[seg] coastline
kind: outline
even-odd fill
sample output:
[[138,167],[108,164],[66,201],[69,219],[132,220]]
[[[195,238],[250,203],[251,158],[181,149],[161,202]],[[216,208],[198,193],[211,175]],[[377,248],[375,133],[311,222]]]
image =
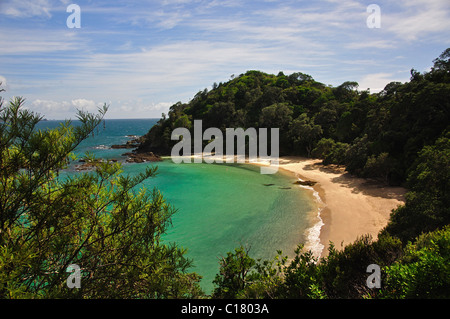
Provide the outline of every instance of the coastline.
[[[314,225],[306,230],[308,241],[305,245],[305,249],[311,250],[315,257],[324,257],[328,255],[328,250],[331,241],[338,250],[355,241],[358,237],[369,234],[375,241],[379,232],[387,225],[392,210],[403,204],[405,200],[406,189],[398,186],[388,186],[372,180],[356,177],[345,171],[345,167],[336,165],[323,165],[321,160],[295,156],[280,156],[278,168],[287,174],[291,174],[300,181],[314,181],[315,185],[297,185],[310,191],[311,198],[317,203],[317,217]],[[268,166],[267,161],[246,161],[247,164],[262,166]],[[202,157],[194,154],[186,157],[191,158]],[[163,156],[160,158],[172,158],[169,156]]]
[[318,210],[318,223],[310,229],[313,241],[315,236],[321,238],[315,243],[309,243],[310,246],[319,245],[322,250],[320,256],[323,257],[327,255],[330,241],[334,244],[336,249],[340,249],[353,242],[360,236],[368,234],[376,240],[379,231],[385,227],[389,221],[391,210],[404,203],[404,196],[407,190],[401,187],[388,186],[366,179],[355,177],[346,172],[344,167],[333,165],[324,166],[319,159],[312,159],[300,157],[287,156],[280,158],[279,168],[292,173],[301,180],[309,180],[317,182],[312,186],[300,186],[311,189],[317,200],[317,193],[319,197]]

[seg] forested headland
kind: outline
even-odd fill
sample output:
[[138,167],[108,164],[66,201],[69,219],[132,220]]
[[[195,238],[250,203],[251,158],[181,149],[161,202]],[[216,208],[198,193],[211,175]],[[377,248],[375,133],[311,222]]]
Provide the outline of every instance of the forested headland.
[[200,91],[187,103],[179,102],[171,106],[167,115],[163,114],[157,125],[153,126],[146,136],[137,151],[149,150],[162,155],[169,155],[173,145],[179,141],[171,141],[171,131],[178,127],[193,128],[193,120],[202,120],[203,128],[216,127],[221,129],[230,128],[280,128],[280,155],[301,155],[323,158],[324,163],[344,164],[349,172],[361,176],[379,178],[391,184],[401,184],[407,179],[408,173],[424,146],[433,144],[440,136],[444,136],[449,124],[449,79],[448,68],[450,49],[434,61],[434,66],[430,72],[422,74],[412,68],[410,81],[405,83],[391,82],[379,93],[371,94],[369,90],[358,90],[358,82],[347,81],[335,88],[316,81],[309,75],[301,73],[271,75],[258,71],[249,71],[223,83],[214,83],[211,90]]
[[[177,102],[144,137],[138,152],[152,151],[162,155],[169,154],[176,141],[171,141],[171,131],[178,126],[192,130],[193,120],[202,120],[203,128],[216,127],[224,131],[228,128],[280,128],[280,155],[298,155],[323,159],[324,164],[344,164],[347,171],[356,176],[376,179],[383,183],[404,186],[409,190],[405,204],[392,212],[389,224],[381,231],[377,242],[365,236],[340,252],[331,246],[328,256],[319,262],[309,253],[298,249],[298,256],[288,266],[281,255],[274,261],[257,262],[250,257],[244,247],[239,247],[221,260],[221,272],[216,279],[215,297],[274,297],[349,298],[374,297],[379,298],[450,297],[450,269],[449,265],[450,247],[450,140],[450,47],[433,61],[433,67],[427,72],[421,73],[412,68],[410,82],[391,82],[380,92],[371,94],[369,90],[359,90],[357,82],[347,81],[336,87],[317,82],[309,75],[301,73],[271,75],[256,70],[234,77],[225,83],[214,83],[211,90],[200,91],[187,103]],[[383,289],[367,289],[365,267],[372,262],[383,267]]]
[[[82,125],[74,126],[68,120],[53,130],[37,130],[35,125],[44,118],[24,108],[24,98],[15,98],[7,104],[0,98],[0,298],[344,298],[450,298],[450,292],[450,48],[434,60],[430,71],[423,73],[411,69],[411,80],[405,83],[391,82],[379,94],[359,89],[357,82],[346,82],[336,87],[323,84],[302,73],[272,75],[257,71],[250,71],[197,93],[189,103],[176,103],[143,138],[136,152],[153,152],[159,155],[169,154],[176,141],[171,141],[171,131],[178,127],[192,128],[193,120],[202,119],[204,127],[280,128],[280,155],[298,155],[321,158],[325,164],[343,164],[349,172],[357,176],[375,178],[386,184],[402,185],[408,188],[405,204],[392,212],[389,224],[380,232],[376,241],[365,235],[340,250],[331,245],[327,256],[319,260],[299,246],[295,257],[289,260],[280,252],[274,260],[254,260],[245,247],[238,247],[220,260],[220,269],[214,281],[215,288],[211,296],[205,296],[199,285],[201,278],[190,268],[195,261],[186,258],[186,250],[175,244],[166,244],[161,238],[170,225],[175,209],[167,203],[159,191],[137,190],[142,181],[155,176],[155,166],[135,176],[124,175],[121,164],[86,158],[94,163],[94,170],[63,179],[58,175],[75,157],[73,152],[80,143],[91,135],[101,123],[107,110],[106,105],[96,115],[80,111],[77,115]],[[80,289],[67,289],[67,268],[74,264],[81,265],[82,284]],[[366,268],[370,263],[381,267],[381,288],[368,288]]]

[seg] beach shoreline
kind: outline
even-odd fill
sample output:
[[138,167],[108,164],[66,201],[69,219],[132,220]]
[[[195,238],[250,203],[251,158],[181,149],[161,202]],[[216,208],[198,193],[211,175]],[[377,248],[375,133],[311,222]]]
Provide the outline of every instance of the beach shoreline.
[[[345,167],[341,165],[323,165],[322,160],[296,156],[280,156],[277,168],[286,174],[290,174],[299,181],[313,181],[312,185],[305,185],[299,184],[298,186],[309,190],[312,200],[316,201],[317,213],[317,220],[314,225],[307,229],[305,234],[308,240],[305,244],[305,249],[312,251],[315,257],[324,257],[328,255],[328,251],[331,241],[336,249],[342,249],[347,245],[353,243],[359,236],[370,235],[375,240],[380,232],[388,223],[392,209],[404,204],[407,189],[397,186],[387,186],[373,180],[356,177],[345,171]],[[260,166],[268,166],[270,162],[262,160],[246,161],[244,163]],[[187,156],[180,156],[180,158],[202,158],[201,154]],[[172,158],[169,156],[161,158]]]
[[404,203],[405,188],[394,186],[386,186],[374,181],[353,176],[347,172],[343,166],[331,165],[325,166],[320,159],[314,159],[290,156],[280,157],[279,168],[295,175],[300,180],[317,182],[312,186],[304,187],[316,192],[323,203],[319,203],[319,225],[312,226],[319,229],[320,246],[322,250],[319,256],[323,257],[327,255],[330,242],[334,244],[335,248],[340,249],[353,242],[359,237],[369,234],[375,240],[379,232],[387,225],[392,210]]

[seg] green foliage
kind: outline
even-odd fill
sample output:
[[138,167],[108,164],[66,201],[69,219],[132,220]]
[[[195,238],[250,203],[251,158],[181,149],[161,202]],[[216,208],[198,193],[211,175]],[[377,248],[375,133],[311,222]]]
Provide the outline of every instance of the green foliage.
[[346,158],[349,147],[349,144],[345,143],[337,142],[330,138],[322,138],[317,144],[315,148],[313,149],[312,154],[314,156],[323,159],[323,164],[327,165],[332,163],[339,164],[346,164]]
[[249,273],[253,268],[255,264],[255,260],[249,257],[248,252],[242,245],[238,248],[236,248],[234,253],[228,252],[226,257],[222,257],[220,264],[220,274],[217,274],[213,283],[217,286],[213,293],[213,297],[218,298],[234,298],[249,284]]
[[[138,150],[168,155],[175,142],[170,139],[173,128],[180,127],[191,129],[194,119],[203,120],[203,128],[217,127],[223,130],[228,127],[280,127],[280,154],[316,156],[323,159],[323,164],[343,164],[351,174],[379,179],[388,184],[407,184],[406,204],[392,211],[390,222],[374,241],[366,235],[338,251],[331,243],[327,257],[319,259],[299,247],[290,261],[280,253],[272,260],[254,260],[245,248],[239,247],[220,260],[220,270],[215,279],[214,298],[449,298],[450,144],[450,67],[450,48],[435,59],[431,71],[422,74],[412,69],[410,82],[391,82],[378,94],[357,90],[357,83],[348,81],[337,87],[327,86],[302,73],[272,75],[252,70],[198,93],[187,103],[177,102],[146,135]],[[70,178],[59,178],[59,171],[66,167],[77,145],[95,131],[107,109],[106,105],[97,115],[81,112],[77,113],[82,125],[74,127],[69,121],[54,130],[36,131],[35,126],[42,118],[22,108],[24,100],[16,97],[5,109],[0,101],[0,296],[6,298],[74,297],[79,298],[179,298],[200,296],[199,275],[187,272],[192,262],[185,257],[185,249],[161,243],[161,237],[169,226],[174,210],[156,189],[151,192],[136,189],[142,181],[155,175],[156,170],[151,168],[135,177],[124,176],[119,164],[98,162],[92,157],[96,170]],[[82,288],[70,290],[66,287],[67,267],[73,263],[82,266]],[[366,266],[376,264],[383,268],[382,289],[368,289]]]
[[[159,191],[148,192],[144,189],[138,190],[137,185],[156,174],[156,168],[150,168],[135,176],[125,176],[119,163],[101,162],[86,154],[95,167],[94,171],[70,177],[59,177],[59,171],[65,168],[70,159],[74,159],[73,150],[92,133],[101,122],[107,110],[106,105],[95,115],[78,111],[78,117],[82,125],[74,127],[69,120],[56,129],[43,131],[34,129],[41,117],[23,108],[24,99],[14,98],[7,107],[0,107],[0,297],[5,298],[176,298],[197,296],[201,293],[198,285],[199,275],[186,273],[192,261],[185,259],[185,251],[174,245],[166,245],[161,242],[161,236],[169,226],[174,209],[166,203]],[[67,269],[72,263],[81,266],[81,289],[69,289],[66,284],[68,276]]]
[[272,260],[257,260],[253,270],[249,276],[249,282],[243,291],[239,294],[239,298],[249,298],[253,299],[272,298],[277,298],[280,294],[283,287],[283,267],[287,261],[287,257],[283,257],[281,251],[278,251],[278,255]]
[[277,127],[285,130],[289,124],[292,120],[292,115],[293,111],[289,105],[285,103],[279,103],[264,107],[261,111],[260,123],[261,127]]
[[378,177],[382,179],[387,185],[389,181],[389,175],[392,170],[393,166],[393,160],[390,158],[388,153],[384,152],[377,156],[373,155],[367,158],[367,160],[363,170],[363,175],[371,177]]
[[381,296],[383,298],[450,298],[450,227],[446,226],[443,230],[436,231],[422,235],[413,243],[409,242],[405,249],[404,254],[399,260],[384,269],[386,278]]
[[[168,118],[164,118],[156,125],[152,127],[138,150],[147,151],[168,155],[176,141],[170,141],[170,132],[177,126],[189,127],[189,122],[196,119],[203,120],[203,128],[216,127],[222,129],[240,127],[245,129],[251,127],[275,127],[280,129],[280,155],[305,155],[310,156],[314,154],[324,159],[324,163],[344,164],[350,173],[361,176],[377,178],[389,184],[402,184],[406,180],[409,171],[416,160],[418,152],[426,145],[432,145],[450,123],[450,100],[450,78],[448,69],[450,52],[448,48],[434,61],[434,66],[430,72],[422,74],[412,69],[411,82],[402,83],[396,82],[389,83],[380,93],[372,94],[367,91],[358,91],[358,82],[347,81],[336,87],[327,86],[314,80],[311,76],[300,73],[272,75],[252,70],[233,78],[229,81],[215,86],[212,91],[205,90],[199,91],[189,103],[178,102],[171,107]],[[318,147],[321,139],[332,140],[336,143],[323,149],[325,141]]]
[[292,137],[295,147],[302,146],[306,149],[308,156],[310,156],[312,151],[314,142],[322,135],[323,131],[321,127],[315,124],[313,119],[309,118],[307,114],[303,113],[297,118],[293,121],[290,127],[290,133]]
[[362,175],[363,169],[367,162],[369,151],[369,142],[367,134],[366,134],[361,137],[356,138],[347,150],[345,164],[347,169],[350,173],[358,175]]
[[[279,262],[275,266],[273,261],[258,261],[257,265],[265,265],[247,272],[247,284],[240,286],[237,294],[226,296],[234,298],[349,298],[449,298],[450,284],[450,256],[449,196],[447,191],[449,186],[449,141],[447,133],[437,140],[434,146],[426,146],[420,153],[415,167],[412,171],[408,180],[412,188],[408,194],[406,204],[393,211],[389,225],[379,235],[377,240],[373,241],[370,236],[363,236],[338,251],[331,242],[327,257],[316,260],[309,251],[303,252],[300,247],[295,251],[296,255],[288,264],[285,258],[278,258]],[[369,264],[375,264],[383,268],[381,289],[371,289],[367,287],[366,280],[368,276],[366,269]],[[315,150],[327,152],[335,145],[335,141],[322,139]],[[228,272],[229,277],[234,276]]]
[[318,276],[317,265],[316,266],[317,259],[313,257],[312,253],[310,251],[302,252],[303,247],[300,244],[295,251],[295,256],[289,265],[283,269],[284,279],[284,289],[280,289],[282,298],[317,298],[322,299],[326,297],[325,292],[321,289]]
[[377,293],[367,287],[366,282],[368,275],[366,271],[367,266],[371,264],[378,264],[380,267],[391,264],[401,253],[402,248],[400,240],[387,236],[382,236],[377,241],[373,241],[371,237],[367,235],[359,238],[353,243],[348,245],[342,250],[336,250],[333,245],[330,246],[328,256],[322,260],[319,270],[324,288],[330,298],[361,298]]
[[[379,235],[376,241],[364,236],[338,252],[332,244],[327,257],[316,261],[309,252],[296,251],[296,257],[288,263],[279,255],[275,261],[255,261],[241,248],[221,260],[221,272],[216,278],[215,297],[288,298],[377,298],[448,297],[448,279],[432,274],[439,272],[448,277],[448,253],[444,234],[437,249],[425,235],[449,225],[450,190],[450,137],[449,133],[450,113],[450,49],[446,49],[436,60],[430,71],[422,74],[412,68],[410,82],[390,82],[380,93],[372,94],[368,91],[357,91],[358,83],[347,81],[336,87],[327,86],[302,73],[272,75],[257,71],[250,71],[214,87],[213,91],[202,90],[187,104],[178,103],[172,106],[168,117],[152,128],[140,148],[156,151],[169,152],[172,146],[166,137],[184,115],[203,120],[204,127],[276,127],[280,128],[280,155],[310,155],[323,159],[324,164],[344,164],[348,172],[358,176],[375,178],[387,184],[407,186],[410,190],[406,196],[406,203],[393,211],[388,225]],[[365,281],[367,277],[366,268],[372,262],[385,268],[387,290],[368,290]],[[425,273],[420,279],[419,272]]]
[[411,171],[408,179],[408,183],[410,190],[407,195],[405,204],[392,212],[390,224],[386,227],[385,231],[394,234],[400,238],[405,242],[418,236],[423,232],[433,231],[434,229],[442,227],[450,223],[450,196],[448,191],[450,188],[450,133],[446,133],[436,141],[435,145],[425,146],[421,151],[414,167]]
[[161,121],[149,131],[140,149],[168,155],[175,142],[167,138],[173,128],[186,125],[185,114],[191,119],[202,119],[204,127],[217,127],[223,130],[228,127],[276,127],[280,129],[280,155],[305,155],[310,156],[322,138],[335,141],[334,151],[324,153],[319,150],[315,153],[324,159],[324,163],[344,164],[351,173],[361,176],[377,178],[389,184],[402,184],[406,179],[410,168],[417,158],[417,154],[425,145],[431,145],[446,128],[450,120],[449,108],[450,80],[448,73],[449,50],[445,50],[434,62],[434,66],[430,72],[421,74],[413,70],[410,83],[391,82],[380,93],[372,94],[367,91],[357,91],[358,83],[347,81],[336,87],[331,87],[315,81],[311,76],[300,73],[285,75],[281,72],[276,76],[257,71],[249,71],[227,82],[216,86],[211,91],[205,90],[199,92],[190,102],[185,104],[178,102],[171,107],[168,118]]
[[[282,257],[282,253],[278,251],[278,255],[273,261],[255,261],[249,257],[247,252],[243,252],[242,247],[236,250],[235,254],[228,253],[227,263],[222,262],[220,275],[217,275],[215,283],[220,286],[216,288],[214,297],[237,298],[286,298],[305,299],[344,298],[360,298],[369,296],[374,293],[365,285],[367,276],[366,269],[369,264],[375,263],[381,266],[389,265],[401,254],[402,246],[400,240],[385,235],[377,241],[372,241],[369,236],[364,236],[340,251],[335,249],[333,244],[330,245],[328,256],[321,259],[314,257],[311,251],[304,251],[300,244],[295,251],[295,256],[288,261],[288,257]],[[239,277],[239,285],[235,285],[238,289],[233,290],[231,284],[224,287],[225,279],[229,279]],[[240,276],[242,269],[245,269],[245,276]],[[244,264],[248,267],[240,267]]]
[[283,284],[284,268],[288,257],[282,257],[282,252],[278,250],[278,255],[272,260],[255,260],[249,256],[249,250],[241,246],[235,249],[234,253],[228,252],[226,257],[221,259],[220,264],[220,272],[216,276],[213,282],[216,286],[213,293],[213,298],[249,298],[253,299],[270,298],[278,298],[281,292],[280,289],[284,288]]

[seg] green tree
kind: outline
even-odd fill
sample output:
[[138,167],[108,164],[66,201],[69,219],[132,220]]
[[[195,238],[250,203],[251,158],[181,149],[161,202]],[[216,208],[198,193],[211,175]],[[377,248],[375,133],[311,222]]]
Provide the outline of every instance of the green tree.
[[303,251],[303,246],[299,245],[295,251],[295,257],[291,260],[290,264],[283,269],[283,273],[285,279],[283,287],[280,297],[290,298],[313,299],[323,299],[327,297],[320,284],[318,274],[319,276],[317,265],[318,259],[314,257],[311,251]]
[[346,81],[334,89],[334,94],[339,101],[346,101],[350,100],[356,96],[357,94],[356,89],[357,89],[359,85],[357,82],[351,81]]
[[277,251],[277,256],[271,260],[257,260],[253,270],[249,276],[249,281],[244,290],[239,294],[239,298],[255,299],[268,298],[278,298],[283,294],[284,284],[284,271],[288,256],[283,257],[281,251]]
[[292,114],[293,112],[291,107],[285,103],[277,103],[264,108],[261,111],[260,123],[260,127],[279,128],[283,131],[289,124],[292,120]]
[[323,159],[323,164],[327,165],[332,163],[337,164],[345,164],[346,156],[349,146],[347,143],[336,142],[330,138],[322,138],[317,144],[315,148],[313,149],[312,154],[314,156]]
[[347,169],[350,173],[355,174],[361,174],[365,165],[367,161],[369,149],[368,151],[368,137],[366,133],[365,135],[360,138],[359,137],[354,140],[352,144],[349,148],[346,154],[346,161]]
[[385,278],[382,289],[381,298],[450,298],[450,227],[448,226],[441,230],[421,235],[414,243],[409,242],[405,249],[404,255],[393,264],[384,268]]
[[368,158],[364,168],[364,175],[370,177],[377,177],[381,178],[384,183],[389,184],[389,175],[393,167],[393,162],[388,153],[384,152],[377,156],[373,155]]
[[[73,126],[69,120],[52,130],[37,130],[36,126],[41,117],[23,108],[24,100],[16,97],[7,107],[0,106],[0,298],[134,298],[193,297],[201,293],[198,284],[199,276],[186,272],[192,262],[185,258],[185,250],[161,243],[161,237],[170,225],[172,215],[175,211],[156,189],[151,192],[136,188],[141,182],[155,175],[157,169],[152,167],[134,177],[124,175],[119,163],[101,162],[88,155],[90,161],[95,163],[95,170],[69,177],[59,173],[74,156],[73,152],[78,145],[89,136],[101,122],[107,110],[106,105],[95,115],[79,111],[77,115],[82,125]],[[71,263],[81,267],[81,289],[69,289],[66,284],[68,267]]]
[[256,264],[255,260],[248,255],[248,249],[246,249],[242,246],[235,249],[234,253],[228,252],[226,257],[222,257],[220,261],[220,269],[219,274],[217,274],[213,282],[216,286],[213,293],[213,297],[218,298],[236,298],[247,286],[250,282],[250,272]]
[[177,128],[181,127],[189,129],[191,128],[192,124],[188,116],[189,115],[184,114],[178,118],[175,122],[174,127]]
[[419,154],[417,161],[408,178],[408,185],[410,189],[406,196],[406,203],[392,212],[390,221],[385,230],[391,234],[398,237],[406,243],[408,240],[412,240],[423,232],[428,232],[444,226],[450,224],[450,216],[449,212],[450,202],[450,196],[448,191],[450,188],[450,132],[437,139],[434,145],[425,146]]
[[299,148],[304,147],[306,150],[309,157],[313,149],[314,144],[319,138],[323,132],[321,126],[315,124],[313,119],[311,119],[305,112],[292,121],[289,129],[290,133],[295,145]]
[[426,76],[426,77],[430,77],[431,79],[436,81],[437,80],[440,82],[448,82],[450,79],[450,48],[447,48],[439,57],[434,60],[433,61],[434,65],[432,69],[432,72],[429,72]]

